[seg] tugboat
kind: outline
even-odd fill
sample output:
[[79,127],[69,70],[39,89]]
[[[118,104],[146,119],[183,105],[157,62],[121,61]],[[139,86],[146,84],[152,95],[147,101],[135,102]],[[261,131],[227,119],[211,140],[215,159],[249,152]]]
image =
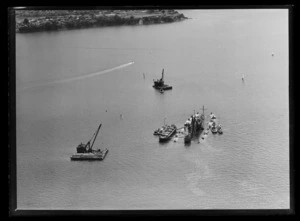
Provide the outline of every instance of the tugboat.
[[171,126],[167,125],[165,127],[159,136],[159,142],[163,142],[168,141],[171,137],[173,135],[176,133],[176,129],[177,129],[175,125],[173,123]]
[[160,92],[165,90],[169,90],[172,89],[172,86],[171,86],[164,84],[164,68],[162,71],[162,75],[161,79],[154,80],[153,78],[154,83],[153,87],[156,89],[160,90]]
[[[94,144],[96,138],[100,129],[102,124],[100,124],[97,130],[92,137],[87,143],[88,144],[79,144],[76,149],[77,149],[77,153],[72,155],[71,158],[71,160],[103,160],[108,152],[108,149],[100,150],[102,149],[93,150],[92,148]],[[92,140],[92,145],[91,143]]]

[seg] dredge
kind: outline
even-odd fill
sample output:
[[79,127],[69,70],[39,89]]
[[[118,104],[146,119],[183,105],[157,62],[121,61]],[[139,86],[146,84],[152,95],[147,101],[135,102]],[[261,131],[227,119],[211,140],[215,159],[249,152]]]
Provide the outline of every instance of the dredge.
[[[98,128],[91,138],[87,143],[88,144],[82,144],[82,143],[77,146],[77,153],[72,155],[71,158],[71,160],[89,160],[87,161],[94,160],[103,160],[108,152],[108,149],[100,150],[102,149],[93,150],[92,148],[94,144],[96,138],[100,129],[102,124],[100,124]],[[92,141],[92,145],[91,143]]]
[[162,75],[161,79],[154,80],[153,78],[154,85],[153,86],[154,88],[159,90],[162,94],[164,90],[168,90],[172,89],[172,86],[164,84],[164,68],[162,71]]

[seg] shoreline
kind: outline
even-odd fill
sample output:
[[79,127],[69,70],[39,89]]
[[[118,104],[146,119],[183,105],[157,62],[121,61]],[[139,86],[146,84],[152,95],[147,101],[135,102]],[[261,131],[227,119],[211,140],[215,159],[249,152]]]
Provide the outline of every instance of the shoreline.
[[16,33],[28,33],[46,31],[52,31],[67,30],[87,28],[98,27],[118,26],[139,25],[145,25],[169,23],[177,22],[189,19],[182,14],[174,10],[82,10],[34,10],[25,10],[23,11],[16,11]]

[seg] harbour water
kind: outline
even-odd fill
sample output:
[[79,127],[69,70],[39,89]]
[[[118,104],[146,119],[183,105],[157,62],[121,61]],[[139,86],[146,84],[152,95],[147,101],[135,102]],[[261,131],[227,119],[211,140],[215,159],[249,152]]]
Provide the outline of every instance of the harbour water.
[[[136,209],[289,209],[289,129],[288,76],[288,10],[255,10],[185,10],[181,13],[192,19],[170,24],[97,28],[64,31],[21,34],[16,34],[16,49],[17,185],[17,209]],[[181,126],[194,111],[201,111],[203,104],[206,108],[206,117],[213,111],[222,125],[223,135],[210,135],[204,140],[185,146],[181,138],[161,145],[152,133],[165,122]],[[102,162],[72,162],[69,157],[76,151],[77,145],[90,139],[101,122],[102,127],[95,142],[95,148],[106,148],[110,151]],[[165,82],[174,88],[162,94],[152,88],[153,80],[160,78],[163,67],[165,71]]]

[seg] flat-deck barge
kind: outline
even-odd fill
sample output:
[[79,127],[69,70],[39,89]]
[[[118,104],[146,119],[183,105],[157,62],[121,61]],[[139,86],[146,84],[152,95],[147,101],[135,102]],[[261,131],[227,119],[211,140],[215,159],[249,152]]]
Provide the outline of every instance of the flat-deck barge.
[[100,152],[83,153],[77,153],[71,156],[71,160],[77,161],[84,160],[103,160],[108,152],[108,149],[106,149]]

